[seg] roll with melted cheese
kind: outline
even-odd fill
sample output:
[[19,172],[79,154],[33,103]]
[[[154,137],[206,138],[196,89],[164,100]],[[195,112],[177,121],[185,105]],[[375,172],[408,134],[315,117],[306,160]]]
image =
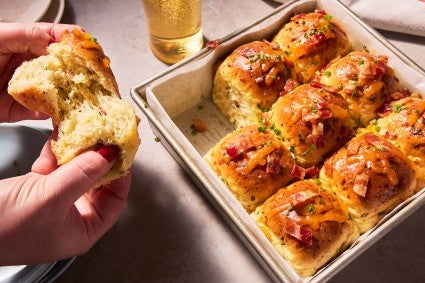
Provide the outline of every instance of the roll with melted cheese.
[[275,44],[265,41],[255,41],[243,45],[235,49],[219,66],[214,79],[212,94],[213,101],[221,111],[237,128],[249,125],[259,124],[261,120],[261,114],[269,109],[274,102],[278,99],[280,93],[290,91],[297,83],[294,79],[295,77],[291,70],[293,65],[287,60],[284,52]]
[[357,126],[365,126],[371,120],[377,117],[377,111],[385,102],[393,99],[391,95],[401,92],[402,88],[392,68],[388,64],[388,56],[374,55],[365,51],[354,51],[341,58],[336,59],[323,69],[317,77],[313,80],[313,84],[323,88],[329,91],[340,93],[347,102]]
[[310,82],[318,71],[324,67],[333,59],[338,56],[343,56],[352,50],[352,45],[347,36],[340,26],[333,20],[331,15],[327,14],[322,10],[317,10],[311,13],[300,13],[291,18],[290,22],[286,23],[273,39],[272,42],[278,43],[287,55],[289,59],[294,65],[294,70],[297,75],[298,80],[302,83]]
[[286,185],[294,178],[291,174],[292,169],[294,165],[294,161],[290,153],[272,132],[264,128],[256,126],[246,126],[235,131],[226,136],[220,141],[205,155],[205,159],[211,167],[227,186],[233,194],[247,211],[250,212],[259,204],[276,192],[276,190]]
[[364,133],[350,140],[346,145],[325,161],[320,174],[320,182],[332,190],[347,204],[349,213],[362,233],[370,229],[375,225],[396,206],[414,194],[417,180],[417,174],[411,161],[394,145],[382,137],[371,133]]
[[289,93],[279,98],[272,107],[269,112],[264,115],[266,124],[272,127],[295,156],[297,163],[305,167],[314,166],[319,165],[327,155],[340,148],[350,138],[353,133],[349,117],[348,108],[343,98],[338,94],[332,93],[325,90],[316,88],[306,84],[298,87]]
[[419,174],[421,181],[418,185],[418,190],[423,188],[425,177],[425,100],[421,98],[418,94],[412,94],[412,95],[396,101],[386,104],[383,111],[381,112],[382,117],[371,122],[367,129],[380,135],[391,142],[413,161]]
[[302,180],[281,189],[268,199],[251,214],[258,225],[276,249],[300,276],[304,277],[312,275],[356,240],[359,234],[357,229],[349,217],[344,203],[334,194],[310,180]]

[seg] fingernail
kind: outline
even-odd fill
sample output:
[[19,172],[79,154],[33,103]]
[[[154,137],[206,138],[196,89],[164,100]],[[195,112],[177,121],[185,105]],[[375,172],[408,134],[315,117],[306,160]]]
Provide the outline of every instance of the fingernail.
[[118,155],[120,150],[118,146],[116,145],[112,145],[104,146],[106,145],[102,145],[98,147],[96,151],[101,155],[109,162],[111,162],[116,159]]

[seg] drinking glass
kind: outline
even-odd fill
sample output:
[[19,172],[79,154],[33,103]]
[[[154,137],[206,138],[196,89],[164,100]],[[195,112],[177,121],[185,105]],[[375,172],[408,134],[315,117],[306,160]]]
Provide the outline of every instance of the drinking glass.
[[173,64],[200,50],[203,45],[203,37],[201,23],[201,0],[142,0],[142,3],[150,37],[150,47],[154,55],[160,60],[168,64]]

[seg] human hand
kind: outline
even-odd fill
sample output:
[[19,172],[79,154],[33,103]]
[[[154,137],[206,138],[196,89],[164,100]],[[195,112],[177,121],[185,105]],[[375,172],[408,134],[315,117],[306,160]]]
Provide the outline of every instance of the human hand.
[[49,140],[45,145],[39,157],[32,166],[31,172],[26,175],[0,180],[0,214],[2,218],[0,228],[0,265],[35,264],[67,258],[85,253],[115,223],[123,208],[128,195],[131,178],[130,174],[107,185],[99,188],[89,189],[98,179],[111,169],[118,152],[117,147],[103,147],[85,152],[60,167],[56,165],[56,159],[51,149]]
[[46,54],[46,48],[50,43],[58,41],[65,30],[72,28],[81,28],[73,25],[46,23],[23,24],[17,23],[0,23],[0,122],[14,122],[26,119],[44,119],[49,118],[45,115],[37,112],[33,112],[27,109],[15,101],[7,92],[7,85],[16,68],[21,65],[24,61]]

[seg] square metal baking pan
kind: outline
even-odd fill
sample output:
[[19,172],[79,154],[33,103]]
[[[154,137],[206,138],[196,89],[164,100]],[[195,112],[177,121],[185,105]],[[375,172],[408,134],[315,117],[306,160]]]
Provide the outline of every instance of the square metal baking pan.
[[[224,136],[235,129],[213,103],[211,97],[211,91],[216,67],[224,57],[240,45],[256,40],[271,39],[293,14],[312,11],[316,9],[323,9],[337,21],[346,32],[356,48],[360,49],[365,45],[372,53],[389,56],[389,66],[395,69],[400,82],[409,89],[425,94],[425,71],[416,64],[356,16],[345,6],[337,0],[302,0],[291,1],[279,7],[268,15],[238,30],[219,40],[220,44],[212,49],[205,48],[195,55],[175,65],[146,81],[131,88],[131,96],[148,119],[152,129],[164,145],[223,216],[239,237],[269,274],[273,280],[281,282],[323,282],[329,279],[425,203],[425,189],[397,207],[372,229],[363,235],[348,249],[312,276],[305,278],[300,277],[276,251],[252,219],[203,159],[204,154]],[[194,118],[198,118],[205,122],[208,128],[207,132],[194,134],[191,128]]]

